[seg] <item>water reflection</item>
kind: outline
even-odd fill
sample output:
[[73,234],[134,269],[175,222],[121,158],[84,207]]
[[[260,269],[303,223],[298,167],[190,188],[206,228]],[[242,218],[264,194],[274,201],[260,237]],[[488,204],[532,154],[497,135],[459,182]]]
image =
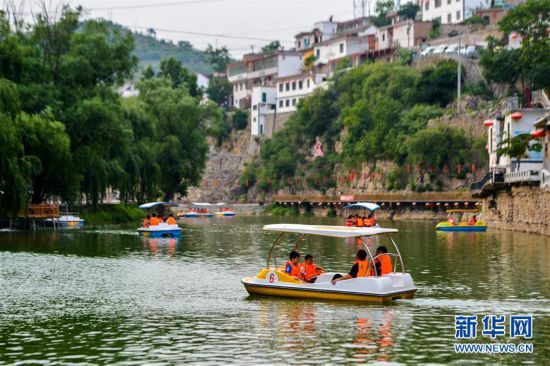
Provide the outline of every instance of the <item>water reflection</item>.
[[148,250],[152,254],[166,254],[172,257],[176,255],[176,253],[179,241],[179,238],[152,238],[140,237],[144,248]]

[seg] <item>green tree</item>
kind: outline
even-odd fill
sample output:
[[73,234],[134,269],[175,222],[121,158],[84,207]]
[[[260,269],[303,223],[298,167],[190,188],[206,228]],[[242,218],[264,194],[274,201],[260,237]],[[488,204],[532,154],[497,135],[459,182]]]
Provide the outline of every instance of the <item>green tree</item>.
[[206,92],[208,95],[209,99],[221,106],[227,106],[230,97],[232,93],[232,85],[226,78],[222,77],[214,77],[210,79]]
[[246,110],[238,109],[238,108],[233,111],[233,121],[232,119],[233,127],[237,130],[242,130],[246,128],[248,124],[248,117],[249,119],[248,113]]
[[261,48],[261,53],[268,53],[279,50],[281,47],[281,45],[279,41],[277,40],[275,40],[266,45]]
[[172,87],[175,88],[179,87],[181,84],[185,84],[185,87],[188,89],[191,96],[196,97],[200,96],[200,95],[197,83],[197,75],[191,72],[183,66],[181,62],[172,57],[165,59],[161,60],[160,67],[159,76],[166,77],[172,82]]
[[208,63],[211,64],[215,71],[223,73],[226,72],[227,66],[232,60],[232,59],[227,48],[224,46],[220,48],[215,48],[209,44],[205,52],[207,56]]
[[[540,152],[542,149],[542,144],[537,140],[532,138],[530,134],[522,134],[512,137],[508,137],[501,142],[498,146],[497,153],[499,156],[506,155],[512,158],[515,158],[517,164],[515,169],[519,171],[521,159],[527,156],[528,152],[533,151]],[[534,144],[532,141],[535,140]]]
[[434,39],[439,37],[441,33],[441,21],[438,19],[434,19],[430,30],[428,34],[428,35],[430,39]]
[[407,3],[402,5],[401,5],[398,11],[398,15],[405,19],[410,19],[414,20],[415,19],[417,14],[420,10],[420,6],[417,4],[411,3]]

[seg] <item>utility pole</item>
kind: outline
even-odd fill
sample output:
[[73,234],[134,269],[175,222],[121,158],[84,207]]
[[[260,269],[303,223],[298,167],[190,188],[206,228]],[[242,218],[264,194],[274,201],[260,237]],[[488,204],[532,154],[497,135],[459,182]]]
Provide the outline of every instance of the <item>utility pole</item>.
[[461,67],[462,63],[461,50],[461,37],[459,34],[458,51],[458,68],[457,75],[458,73],[457,86],[457,113],[460,113],[461,90]]

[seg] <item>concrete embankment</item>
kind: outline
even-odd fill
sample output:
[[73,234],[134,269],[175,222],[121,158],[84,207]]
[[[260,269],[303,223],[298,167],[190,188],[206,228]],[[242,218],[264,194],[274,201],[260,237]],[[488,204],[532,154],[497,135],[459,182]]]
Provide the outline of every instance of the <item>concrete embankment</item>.
[[499,191],[493,195],[485,198],[483,206],[483,217],[487,222],[489,227],[533,233],[537,234],[550,235],[550,191],[541,189],[537,186],[519,186],[508,189]]

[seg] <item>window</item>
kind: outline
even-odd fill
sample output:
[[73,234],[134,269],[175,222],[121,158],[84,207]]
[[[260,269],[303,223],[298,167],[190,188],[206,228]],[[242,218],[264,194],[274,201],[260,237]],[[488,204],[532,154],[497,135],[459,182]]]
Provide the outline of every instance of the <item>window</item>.
[[309,40],[308,38],[304,38],[303,42],[304,48],[309,46]]
[[441,0],[435,0],[434,3],[434,8],[438,8],[441,7]]
[[265,103],[267,102],[267,96],[266,92],[263,92],[262,95],[262,102]]
[[385,33],[383,33],[382,36],[382,41],[385,41]]
[[292,99],[292,106],[295,106],[296,104],[296,99],[294,99],[296,98]]
[[254,117],[253,120],[253,122],[256,122],[256,117]]
[[296,81],[293,81],[292,84],[292,90],[296,90]]
[[320,49],[317,49],[316,52],[316,57],[319,58],[320,58]]
[[425,11],[428,11],[429,9],[429,1],[430,0],[426,1],[425,6]]
[[286,91],[289,91],[290,89],[290,83],[288,82],[287,81],[285,87]]
[[279,92],[283,92],[283,83],[279,83]]
[[290,100],[288,99],[286,99],[285,104],[286,107],[289,107],[290,104]]
[[456,13],[456,19],[458,22],[461,18],[461,13],[462,12],[458,11]]
[[448,13],[450,14],[447,14],[447,23],[451,23],[452,19],[452,14]]
[[340,43],[339,48],[340,53],[344,53],[344,44],[342,43]]
[[298,89],[301,89],[299,90],[303,89],[303,82],[301,79],[298,83]]
[[280,100],[279,103],[279,108],[282,108],[283,106],[283,100]]
[[452,0],[447,0],[447,4],[451,4]]
[[257,110],[257,105],[254,105],[253,108],[253,110]]
[[310,86],[310,79],[308,78],[306,84],[308,89]]

